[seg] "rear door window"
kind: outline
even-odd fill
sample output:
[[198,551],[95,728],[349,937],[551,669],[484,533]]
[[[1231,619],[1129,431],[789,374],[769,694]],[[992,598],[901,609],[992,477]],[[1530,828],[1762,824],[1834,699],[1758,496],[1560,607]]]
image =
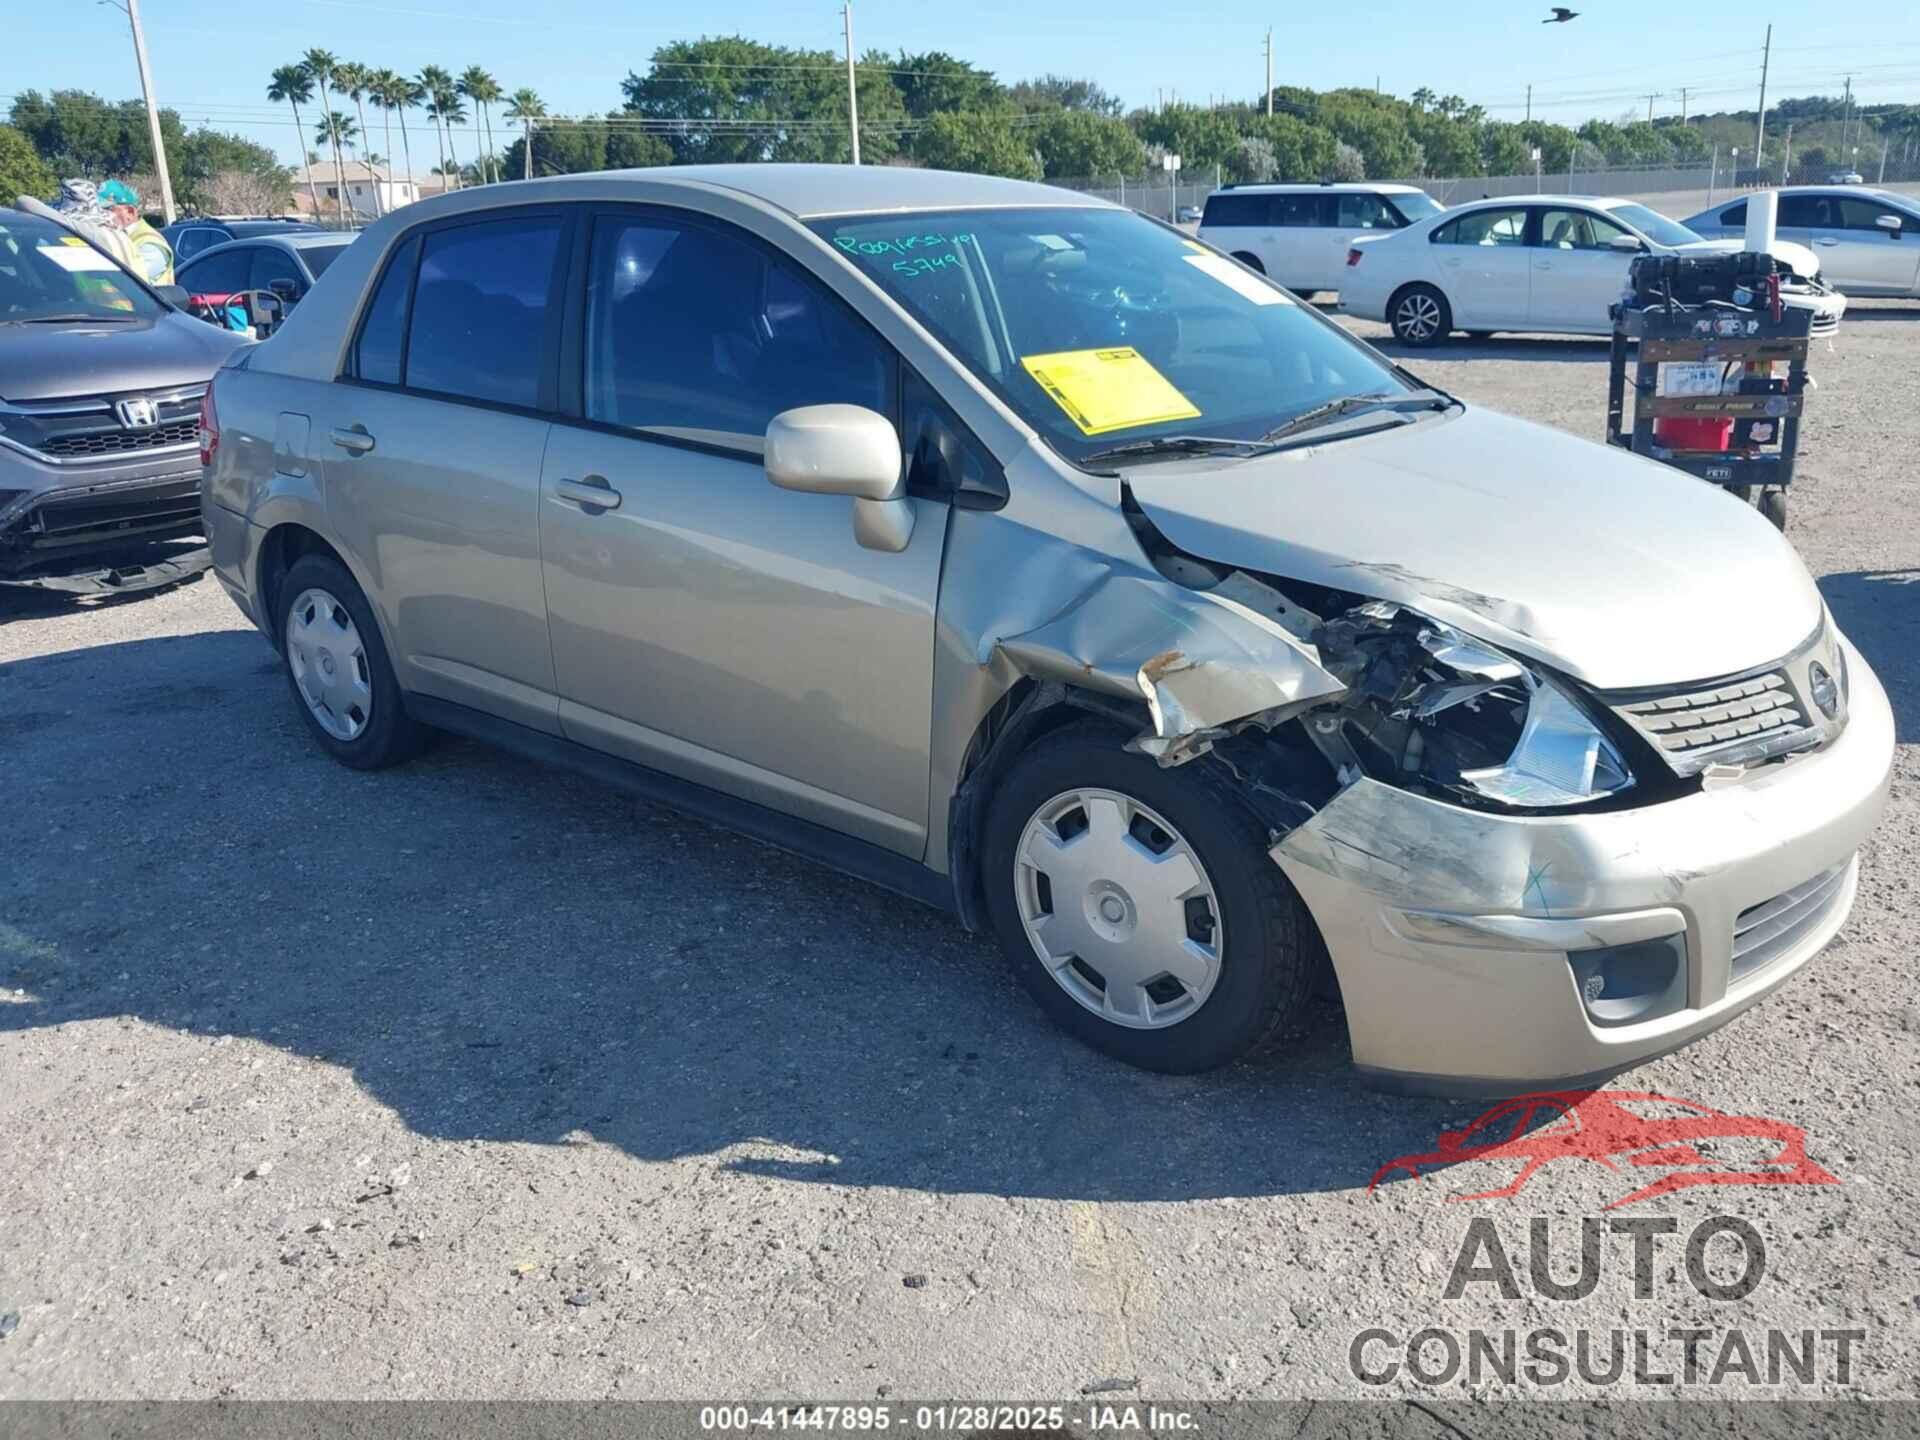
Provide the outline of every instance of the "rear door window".
[[182,260],[194,256],[229,238],[226,234],[210,227],[201,226],[188,228],[180,232],[176,252],[176,260]]
[[258,290],[270,290],[272,281],[278,279],[292,282],[300,292],[308,287],[293,258],[277,247],[266,245],[253,247],[249,278],[249,287]]
[[252,262],[257,246],[236,246],[216,252],[212,252],[180,269],[176,276],[177,282],[193,294],[230,294],[248,289]]
[[548,324],[564,222],[557,216],[496,219],[432,231],[425,236],[411,311],[403,381],[407,387],[451,397],[533,409],[540,402],[540,380],[546,357]]
[[1271,196],[1272,206],[1271,225],[1287,228],[1322,228],[1331,225],[1331,196],[1318,193],[1285,193]]
[[1792,228],[1827,228],[1833,225],[1829,203],[1826,197],[1815,195],[1788,195],[1780,197],[1776,225]]
[[1201,223],[1205,227],[1263,227],[1266,223],[1267,196],[1257,193],[1219,193],[1208,196]]
[[1526,211],[1523,206],[1509,209],[1495,208],[1470,212],[1436,228],[1431,235],[1432,243],[1454,245],[1519,246],[1525,241]]

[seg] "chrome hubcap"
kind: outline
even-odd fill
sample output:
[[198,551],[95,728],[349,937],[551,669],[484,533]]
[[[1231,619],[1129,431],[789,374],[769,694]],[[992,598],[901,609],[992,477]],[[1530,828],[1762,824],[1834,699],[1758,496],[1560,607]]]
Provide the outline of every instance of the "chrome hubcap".
[[314,587],[299,594],[289,611],[285,637],[287,658],[294,680],[312,715],[327,733],[343,741],[352,741],[364,731],[370,717],[372,701],[370,669],[362,640],[349,612],[330,593]]
[[1130,1028],[1159,1029],[1188,1018],[1204,1004],[1218,980],[1223,941],[1219,907],[1211,882],[1190,845],[1162,817],[1130,797],[1103,789],[1080,789],[1057,795],[1040,808],[1024,828],[1017,851],[1015,885],[1021,921],[1037,958],[1075,1001],[1104,1019]]
[[1420,340],[1428,339],[1437,332],[1439,325],[1439,307],[1433,298],[1423,293],[1416,293],[1403,298],[1396,313],[1399,328],[1406,338]]

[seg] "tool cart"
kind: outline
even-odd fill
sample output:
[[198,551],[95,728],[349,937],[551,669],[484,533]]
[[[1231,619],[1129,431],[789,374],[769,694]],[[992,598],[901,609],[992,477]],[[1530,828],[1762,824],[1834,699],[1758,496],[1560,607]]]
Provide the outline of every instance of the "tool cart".
[[1814,311],[1780,302],[1780,280],[1768,256],[1741,254],[1698,260],[1652,255],[1634,262],[1629,295],[1611,309],[1614,322],[1610,359],[1606,441],[1672,466],[1751,501],[1780,529],[1786,528],[1786,494],[1796,463]]

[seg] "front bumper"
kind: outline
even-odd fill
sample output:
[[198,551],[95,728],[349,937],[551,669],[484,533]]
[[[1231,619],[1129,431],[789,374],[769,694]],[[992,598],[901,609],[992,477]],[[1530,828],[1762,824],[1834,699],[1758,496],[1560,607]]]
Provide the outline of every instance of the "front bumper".
[[15,492],[0,501],[0,580],[22,580],[108,569],[158,544],[201,533],[199,501],[200,473],[197,449],[171,450],[130,461],[53,467],[10,448],[0,448],[0,492]]
[[[1471,811],[1361,779],[1273,848],[1272,854],[1312,911],[1333,959],[1345,1004],[1356,1068],[1392,1088],[1459,1094],[1507,1094],[1588,1084],[1677,1048],[1719,1026],[1783,982],[1829,942],[1848,916],[1857,882],[1856,852],[1885,806],[1895,729],[1885,693],[1863,658],[1847,644],[1851,689],[1848,726],[1824,749],[1750,771],[1741,782],[1640,809],[1536,818]],[[1589,1019],[1568,952],[1676,934],[1686,937],[1685,1000],[1679,1009],[1639,1023],[1601,1026]],[[1803,886],[1816,902],[1797,911],[1799,923],[1772,945],[1735,963],[1736,935]]]

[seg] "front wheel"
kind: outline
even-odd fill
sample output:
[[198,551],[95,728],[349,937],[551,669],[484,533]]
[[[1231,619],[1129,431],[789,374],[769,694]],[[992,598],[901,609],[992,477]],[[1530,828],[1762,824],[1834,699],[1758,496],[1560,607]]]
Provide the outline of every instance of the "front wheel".
[[1101,727],[1075,725],[1044,738],[1017,761],[989,806],[984,849],[989,910],[998,939],[1031,994],[1056,1022],[1090,1045],[1131,1064],[1161,1072],[1190,1073],[1217,1067],[1289,1033],[1306,1011],[1318,972],[1312,919],[1266,851],[1267,833],[1205,762],[1169,769],[1122,749],[1119,737]]
[[1406,286],[1394,296],[1389,308],[1388,319],[1396,339],[1409,347],[1426,348],[1437,344],[1449,334],[1452,328],[1450,307],[1445,297],[1434,287],[1424,284]]
[[1763,516],[1780,531],[1784,532],[1787,527],[1787,501],[1786,490],[1779,488],[1771,488],[1763,491],[1758,498],[1758,508]]

